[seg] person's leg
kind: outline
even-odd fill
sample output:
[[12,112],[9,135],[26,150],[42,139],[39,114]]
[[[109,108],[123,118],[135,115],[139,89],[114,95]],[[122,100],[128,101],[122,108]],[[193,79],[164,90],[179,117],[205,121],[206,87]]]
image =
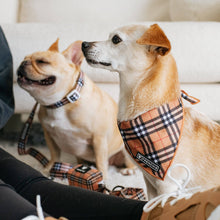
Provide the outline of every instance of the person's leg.
[[32,203],[35,203],[35,199],[37,194],[41,195],[42,206],[44,211],[55,217],[63,216],[70,219],[111,219],[118,220],[116,219],[124,220],[135,219],[140,219],[145,202],[120,198],[99,193],[71,186],[67,186],[62,184],[56,183],[44,177],[38,172],[32,168],[11,156],[2,149],[0,149],[0,177],[5,182],[13,186],[19,194]]
[[0,128],[2,128],[6,123],[14,111],[14,102],[12,86],[13,82],[13,66],[11,53],[7,42],[1,27],[0,28]]
[[[9,220],[20,220],[25,217],[30,215],[34,215],[37,216],[37,214],[36,207],[17,193],[15,191],[12,187],[6,184],[2,181],[0,179],[0,219]],[[48,215],[44,213],[45,218]]]

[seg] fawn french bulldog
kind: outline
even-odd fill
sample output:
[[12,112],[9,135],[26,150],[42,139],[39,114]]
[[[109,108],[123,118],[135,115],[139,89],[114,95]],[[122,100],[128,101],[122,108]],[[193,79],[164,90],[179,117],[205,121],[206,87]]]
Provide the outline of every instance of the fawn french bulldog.
[[[30,55],[26,56],[17,71],[18,79],[18,84],[30,94],[40,104],[39,119],[44,130],[45,139],[50,151],[51,157],[49,164],[45,170],[49,170],[54,162],[60,159],[60,149],[77,157],[77,158],[96,163],[97,168],[103,173],[104,180],[107,176],[108,162],[110,157],[122,150],[123,146],[123,142],[117,127],[117,105],[112,98],[93,83],[86,74],[81,72],[80,66],[84,57],[81,51],[81,42],[77,41],[72,44],[65,50],[61,54],[58,50],[58,40],[46,51],[40,52],[36,52]],[[120,171],[124,174],[129,174],[134,170],[134,165],[125,156],[125,163],[128,167]]]

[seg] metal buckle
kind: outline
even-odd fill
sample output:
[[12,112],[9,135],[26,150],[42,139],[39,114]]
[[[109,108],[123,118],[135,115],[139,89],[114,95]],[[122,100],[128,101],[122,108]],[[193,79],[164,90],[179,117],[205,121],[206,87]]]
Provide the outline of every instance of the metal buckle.
[[76,89],[72,91],[66,96],[70,103],[74,103],[76,101],[80,98],[80,94]]

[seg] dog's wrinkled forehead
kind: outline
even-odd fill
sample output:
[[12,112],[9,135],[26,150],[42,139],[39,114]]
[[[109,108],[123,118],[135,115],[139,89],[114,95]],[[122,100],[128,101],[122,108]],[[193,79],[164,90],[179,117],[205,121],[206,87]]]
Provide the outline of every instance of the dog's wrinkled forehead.
[[37,51],[39,52],[34,52],[34,53],[27,56],[23,59],[30,62],[30,64],[40,67],[41,70],[51,68],[58,68],[59,66],[61,67],[66,64],[66,61],[64,57],[61,53],[50,51]]
[[147,29],[148,27],[144,25],[128,25],[130,26],[125,26],[117,29],[110,33],[109,38],[110,40],[116,35],[122,39],[124,41],[128,40],[131,41],[135,41],[140,38]]
[[39,52],[35,52],[24,57],[26,58],[23,59],[27,60],[30,59],[28,60],[37,61],[42,60],[50,62],[48,61],[51,61],[56,60],[60,58],[60,54],[59,53],[55,53],[50,51],[37,51]]

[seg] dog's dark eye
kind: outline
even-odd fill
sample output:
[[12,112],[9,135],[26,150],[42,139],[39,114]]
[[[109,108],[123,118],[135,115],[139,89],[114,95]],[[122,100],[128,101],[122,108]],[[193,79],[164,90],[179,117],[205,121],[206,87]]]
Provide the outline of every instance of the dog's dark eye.
[[115,44],[117,44],[121,42],[122,40],[118,35],[114,35],[112,39],[112,42]]
[[49,64],[49,62],[44,60],[39,60],[41,59],[35,61],[37,62],[35,63],[40,64]]

